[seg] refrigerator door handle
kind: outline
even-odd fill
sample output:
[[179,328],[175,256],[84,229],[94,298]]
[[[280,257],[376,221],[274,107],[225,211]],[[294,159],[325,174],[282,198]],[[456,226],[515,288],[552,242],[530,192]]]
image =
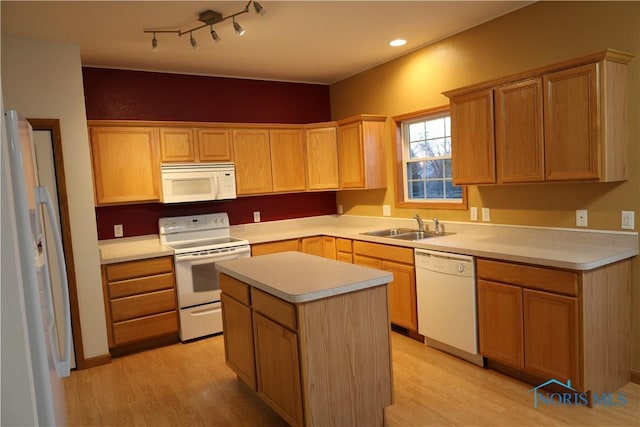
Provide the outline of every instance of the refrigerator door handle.
[[[66,377],[70,375],[70,351],[71,331],[70,312],[69,289],[68,282],[66,274],[61,274],[62,295],[64,308],[64,328],[63,335],[62,352],[57,348],[59,343],[57,333],[57,328],[54,320],[55,314],[49,274],[44,274],[45,288],[45,293],[47,297],[47,309],[52,320],[48,329],[49,335],[49,341],[57,375],[61,378]],[[52,228],[52,234],[56,250],[59,270],[62,273],[66,272],[66,265],[60,232],[49,192],[47,186],[36,186],[36,197],[37,203],[45,206],[48,218]],[[42,248],[43,254],[46,258],[46,242],[43,241]]]

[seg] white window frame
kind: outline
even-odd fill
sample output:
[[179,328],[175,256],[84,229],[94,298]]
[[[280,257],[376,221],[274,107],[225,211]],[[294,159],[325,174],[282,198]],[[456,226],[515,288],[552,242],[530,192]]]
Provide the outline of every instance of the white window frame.
[[[408,194],[408,187],[409,183],[407,175],[407,164],[416,159],[409,159],[409,143],[405,139],[406,130],[409,124],[416,123],[449,116],[449,105],[439,107],[415,112],[394,117],[393,118],[396,128],[396,181],[396,206],[401,207],[431,208],[438,209],[467,209],[467,193],[466,186],[462,186],[461,190],[461,198],[449,199],[409,199]],[[443,156],[435,157],[427,157],[423,160],[431,160],[451,158],[451,154]]]

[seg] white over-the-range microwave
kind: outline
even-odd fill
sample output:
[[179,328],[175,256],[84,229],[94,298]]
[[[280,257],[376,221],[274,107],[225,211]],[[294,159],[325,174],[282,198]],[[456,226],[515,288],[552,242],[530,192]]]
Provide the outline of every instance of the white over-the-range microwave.
[[163,203],[172,203],[235,199],[236,195],[235,169],[233,163],[185,163],[161,164]]

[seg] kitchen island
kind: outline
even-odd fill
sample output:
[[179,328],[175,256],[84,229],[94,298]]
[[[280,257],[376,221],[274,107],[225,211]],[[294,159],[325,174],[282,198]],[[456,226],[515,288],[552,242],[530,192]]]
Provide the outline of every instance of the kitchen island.
[[284,252],[256,257],[218,262],[216,268],[220,274],[226,362],[239,377],[290,424],[310,426],[347,425],[384,426],[384,408],[393,402],[392,373],[387,287],[393,276],[387,272],[296,252]]

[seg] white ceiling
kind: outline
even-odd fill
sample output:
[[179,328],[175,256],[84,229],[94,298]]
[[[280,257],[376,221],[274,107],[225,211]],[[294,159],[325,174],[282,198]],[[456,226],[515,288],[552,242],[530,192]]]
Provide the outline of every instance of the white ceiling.
[[[90,66],[273,80],[330,84],[434,42],[533,3],[529,1],[282,1],[258,0],[267,12],[263,15],[256,15],[251,7],[249,13],[238,16],[237,20],[247,31],[242,37],[235,34],[231,20],[219,23],[215,28],[222,41],[213,43],[208,26],[193,33],[198,43],[198,49],[191,49],[188,35],[179,37],[175,34],[157,34],[159,50],[151,51],[152,34],[143,34],[143,29],[190,29],[202,24],[197,18],[200,12],[210,9],[227,16],[244,9],[246,1],[199,2],[195,1],[12,1],[1,0],[1,35],[8,36],[79,43],[83,65]],[[398,48],[388,47],[388,41],[399,37],[409,40],[406,46]]]

